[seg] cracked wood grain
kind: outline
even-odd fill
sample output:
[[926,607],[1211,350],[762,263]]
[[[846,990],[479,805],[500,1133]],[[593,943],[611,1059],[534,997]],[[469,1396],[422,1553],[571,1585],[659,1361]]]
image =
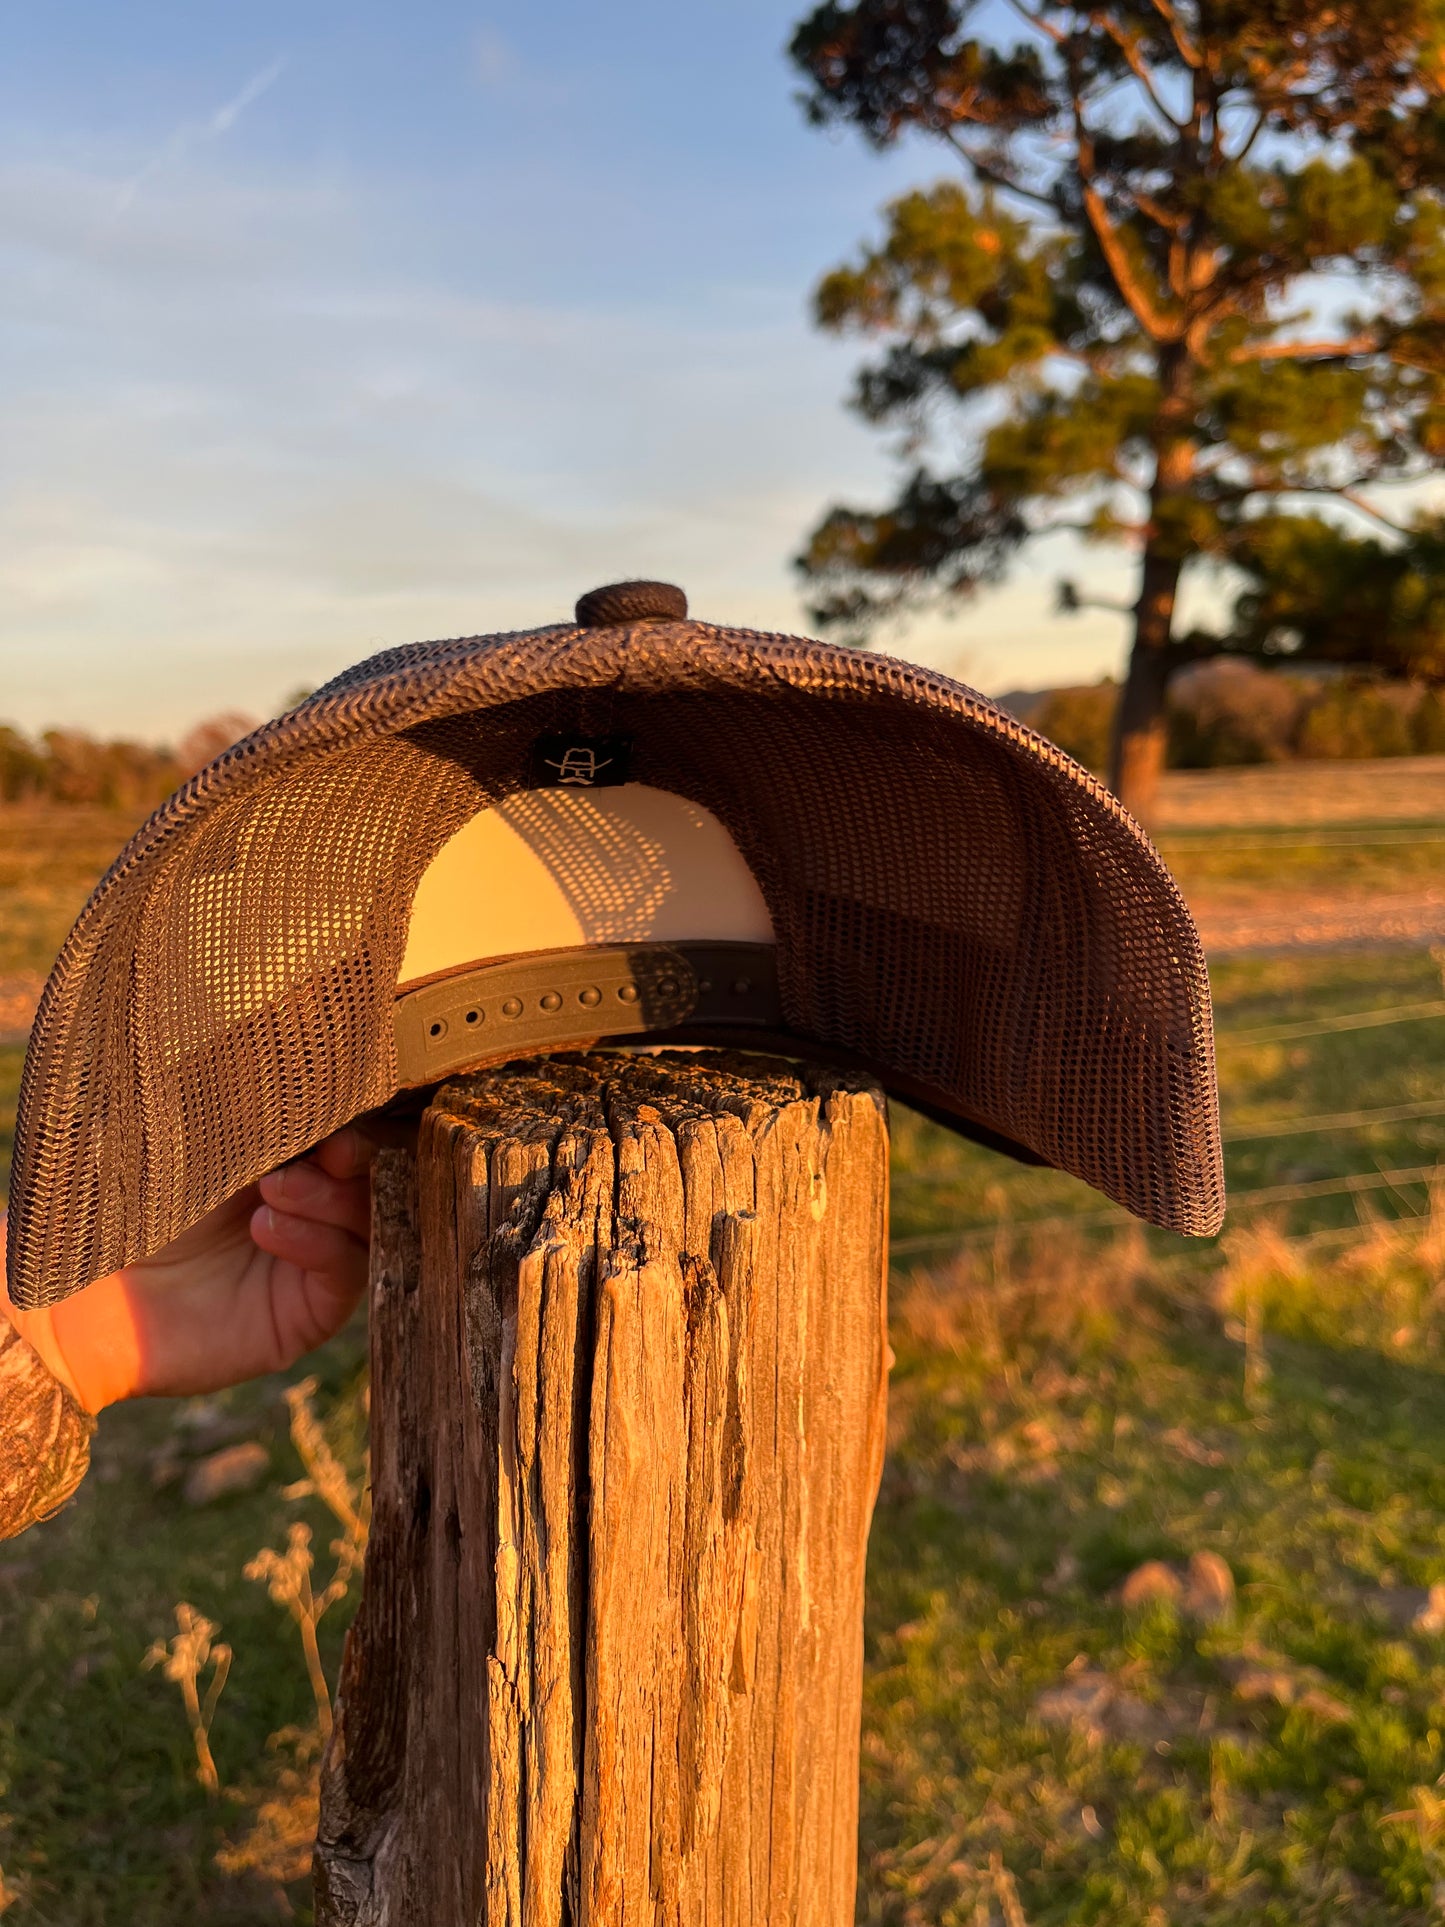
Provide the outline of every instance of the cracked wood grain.
[[317,1921],[340,1927],[842,1927],[854,1914],[864,1558],[884,1439],[887,1130],[882,1098],[866,1083],[767,1059],[693,1054],[550,1059],[462,1080],[439,1091],[423,1119],[416,1155],[386,1152],[376,1171],[372,1282],[373,1523],[362,1602],[346,1647],[334,1736],[324,1766],[316,1867]]

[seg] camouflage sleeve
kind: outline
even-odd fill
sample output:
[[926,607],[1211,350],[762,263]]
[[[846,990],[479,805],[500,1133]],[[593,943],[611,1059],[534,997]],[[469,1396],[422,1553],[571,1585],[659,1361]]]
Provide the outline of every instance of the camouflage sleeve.
[[95,1422],[0,1313],[0,1539],[11,1537],[54,1514],[73,1494],[87,1470]]

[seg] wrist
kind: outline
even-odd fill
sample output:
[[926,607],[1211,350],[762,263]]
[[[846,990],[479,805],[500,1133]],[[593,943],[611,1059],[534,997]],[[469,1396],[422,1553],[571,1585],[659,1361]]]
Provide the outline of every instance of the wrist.
[[109,1404],[136,1394],[140,1387],[140,1340],[132,1298],[123,1273],[109,1275],[57,1305],[37,1310],[21,1310],[10,1301],[4,1261],[4,1237],[8,1214],[0,1211],[0,1312],[83,1409],[94,1415]]
[[59,1305],[33,1311],[18,1310],[5,1296],[0,1310],[51,1373],[86,1412],[95,1415],[108,1405],[135,1393],[139,1363],[133,1322],[123,1280],[118,1275],[102,1280]]
[[7,1296],[0,1310],[21,1338],[39,1358],[50,1375],[63,1385],[74,1400],[87,1410],[92,1410],[76,1382],[54,1329],[51,1310],[22,1311],[11,1304]]
[[116,1273],[97,1282],[51,1309],[51,1327],[77,1396],[88,1411],[96,1414],[108,1405],[137,1394],[140,1382],[140,1356],[130,1291],[123,1273]]

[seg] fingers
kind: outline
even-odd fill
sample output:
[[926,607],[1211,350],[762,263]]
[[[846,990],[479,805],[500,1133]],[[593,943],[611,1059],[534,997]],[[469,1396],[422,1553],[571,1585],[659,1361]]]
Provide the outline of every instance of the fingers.
[[252,1217],[251,1234],[256,1246],[276,1260],[269,1283],[270,1329],[276,1349],[271,1369],[280,1369],[334,1335],[348,1319],[365,1290],[368,1268],[367,1244],[338,1226],[292,1215],[262,1203]]
[[301,1162],[318,1167],[330,1177],[341,1180],[355,1178],[367,1170],[378,1147],[371,1137],[355,1125],[349,1125],[321,1142]]
[[369,1188],[365,1175],[344,1177],[329,1174],[314,1155],[282,1167],[260,1179],[259,1191],[262,1204],[282,1214],[339,1228],[357,1238],[365,1239],[369,1231]]
[[363,1240],[340,1225],[290,1213],[264,1203],[252,1214],[250,1230],[254,1244],[273,1257],[291,1263],[303,1272],[334,1275],[348,1285],[364,1278],[368,1254]]
[[354,1122],[322,1141],[307,1157],[316,1161],[331,1175],[340,1178],[353,1177],[368,1169],[378,1150],[384,1147],[404,1145],[415,1141],[416,1119],[369,1116],[364,1123]]

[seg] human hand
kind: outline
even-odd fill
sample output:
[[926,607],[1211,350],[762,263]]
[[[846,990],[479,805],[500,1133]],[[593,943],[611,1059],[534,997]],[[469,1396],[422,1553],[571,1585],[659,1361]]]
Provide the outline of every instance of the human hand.
[[42,1311],[18,1311],[5,1294],[0,1308],[50,1369],[91,1413],[122,1399],[154,1394],[183,1395],[207,1392],[284,1368],[338,1331],[350,1316],[367,1282],[370,1164],[378,1144],[353,1124],[218,1207],[170,1245]]

